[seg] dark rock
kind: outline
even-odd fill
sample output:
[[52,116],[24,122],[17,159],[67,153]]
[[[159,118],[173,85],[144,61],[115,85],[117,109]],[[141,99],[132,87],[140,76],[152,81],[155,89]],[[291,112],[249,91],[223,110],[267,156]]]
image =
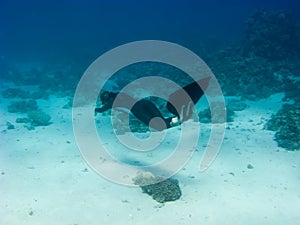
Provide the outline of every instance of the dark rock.
[[8,112],[13,113],[26,113],[32,111],[39,109],[38,108],[37,102],[34,100],[24,100],[20,101],[16,101],[11,103],[8,107]]
[[247,167],[247,169],[253,169],[255,167],[251,164],[248,164]]
[[18,118],[16,119],[16,123],[30,123],[31,121],[32,120],[27,117],[22,117],[24,118]]
[[27,114],[29,119],[30,119],[32,125],[35,126],[46,126],[50,125],[50,121],[51,119],[50,115],[49,115],[44,112],[39,110],[34,110],[36,111],[32,111]]
[[30,93],[27,91],[22,90],[18,88],[8,88],[2,92],[2,96],[5,98],[21,98],[23,99],[30,98]]
[[180,198],[181,196],[181,191],[178,182],[178,180],[170,178],[163,181],[159,182],[155,184],[145,185],[147,186],[141,186],[142,189],[144,193],[148,193],[147,194],[152,196],[155,201],[162,203],[170,201],[174,201]]
[[41,90],[41,89],[37,91],[33,92],[26,91],[18,88],[8,88],[2,92],[2,96],[5,98],[12,98],[29,99],[46,99],[48,98],[48,94],[46,90]]
[[6,124],[8,130],[15,129],[15,127],[12,123],[8,122]]
[[[282,101],[293,101],[298,104],[300,103],[300,82],[299,77],[295,76],[291,71],[286,69],[283,69],[279,71],[278,74],[283,81],[285,83],[283,84],[285,95]],[[298,74],[300,73],[299,71]]]
[[282,108],[274,115],[273,114],[270,120],[269,120],[265,126],[265,129],[276,131],[275,135],[275,139],[279,146],[291,151],[296,150],[300,150],[300,105],[298,104],[284,104]]
[[178,200],[181,196],[182,195],[178,180],[177,180],[173,178],[164,179],[160,177],[155,177],[150,173],[146,173],[142,175],[138,175],[134,181],[135,184],[140,186],[143,192],[148,194],[148,195],[152,196],[153,199],[160,203],[165,203],[165,202]]
[[35,130],[35,126],[34,126],[31,124],[27,124],[23,126],[26,128],[28,129],[26,130],[32,131],[30,130]]

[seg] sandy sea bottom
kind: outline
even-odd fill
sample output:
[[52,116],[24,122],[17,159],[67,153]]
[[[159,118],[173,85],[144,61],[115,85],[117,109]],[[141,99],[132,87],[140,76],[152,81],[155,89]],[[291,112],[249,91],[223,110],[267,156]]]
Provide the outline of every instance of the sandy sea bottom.
[[[300,151],[287,151],[278,147],[273,139],[274,133],[263,129],[264,123],[280,108],[282,95],[278,94],[257,102],[248,102],[249,106],[246,110],[238,112],[233,122],[228,124],[224,141],[218,156],[210,168],[202,173],[198,170],[203,151],[196,151],[189,163],[174,177],[179,180],[183,195],[179,200],[162,204],[155,201],[138,188],[119,185],[102,178],[93,171],[82,158],[76,144],[72,128],[71,109],[62,109],[68,99],[52,97],[48,100],[38,100],[39,107],[51,115],[52,124],[44,127],[37,127],[30,131],[21,124],[16,124],[15,119],[21,115],[7,112],[8,99],[0,99],[0,131],[0,206],[1,224],[9,225],[19,224],[41,225],[86,225],[113,224],[152,225],[156,223],[178,225],[202,224],[211,225],[254,224],[275,225],[279,224],[296,225],[300,219]],[[15,124],[15,129],[7,130],[6,121]],[[177,132],[176,128],[170,132]]]

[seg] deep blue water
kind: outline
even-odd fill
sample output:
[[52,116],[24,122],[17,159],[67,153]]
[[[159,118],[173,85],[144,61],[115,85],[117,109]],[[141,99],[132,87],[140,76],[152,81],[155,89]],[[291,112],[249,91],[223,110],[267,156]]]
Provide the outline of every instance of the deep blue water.
[[79,62],[87,65],[102,53],[121,44],[137,40],[154,39],[176,42],[187,47],[200,54],[203,48],[213,49],[236,42],[242,38],[246,20],[258,9],[281,9],[289,11],[296,17],[300,18],[299,1],[295,0],[265,0],[261,1],[215,0],[184,0],[155,0],[147,1],[131,0],[127,1],[115,0],[110,1],[106,0],[98,1],[94,0],[82,1],[77,0],[45,1],[31,0],[27,1],[17,0],[3,0],[0,4],[0,32],[1,66],[14,61],[43,60],[68,62],[69,58],[75,59]]

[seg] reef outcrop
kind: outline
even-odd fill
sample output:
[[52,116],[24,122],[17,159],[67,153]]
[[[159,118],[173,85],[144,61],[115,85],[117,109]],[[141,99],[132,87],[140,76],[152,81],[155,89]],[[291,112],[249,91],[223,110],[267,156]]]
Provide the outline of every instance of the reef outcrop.
[[134,180],[134,183],[139,186],[140,186],[143,192],[151,196],[155,200],[160,203],[164,203],[166,202],[178,200],[181,197],[182,193],[179,184],[178,180],[177,180],[173,178],[163,179],[164,178],[154,176],[152,173],[147,172],[139,174]]

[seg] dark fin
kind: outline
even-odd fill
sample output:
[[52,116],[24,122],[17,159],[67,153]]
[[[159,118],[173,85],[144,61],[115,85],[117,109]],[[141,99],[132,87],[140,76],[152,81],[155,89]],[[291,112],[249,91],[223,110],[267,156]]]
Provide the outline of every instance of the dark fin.
[[179,117],[183,106],[187,107],[191,99],[194,104],[196,104],[203,95],[205,91],[209,84],[211,77],[207,77],[192,83],[178,90],[172,94],[170,96],[167,105],[168,110],[175,115]]

